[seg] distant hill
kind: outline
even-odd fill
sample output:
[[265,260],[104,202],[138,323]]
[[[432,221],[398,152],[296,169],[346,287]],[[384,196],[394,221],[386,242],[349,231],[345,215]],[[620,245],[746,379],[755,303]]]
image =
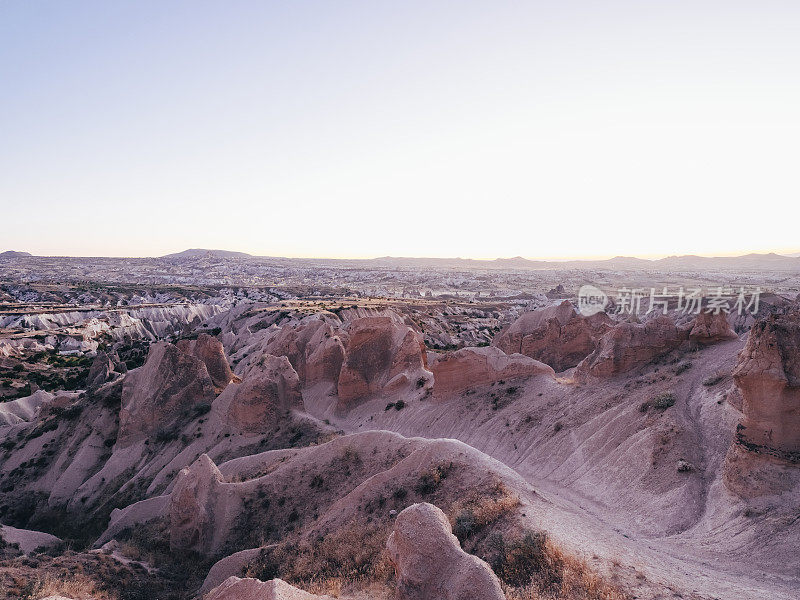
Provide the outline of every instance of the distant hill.
[[484,260],[453,258],[428,258],[384,257],[368,260],[367,262],[388,266],[492,269],[559,269],[576,269],[631,270],[654,270],[669,271],[692,270],[712,270],[716,269],[757,271],[761,270],[776,271],[800,271],[800,258],[773,253],[755,254],[733,257],[709,257],[693,255],[673,256],[653,260],[621,256],[599,260],[573,260],[563,261],[541,260],[531,260],[519,257]]
[[188,249],[181,252],[166,255],[160,258],[198,258],[202,257],[215,258],[240,258],[251,257],[252,255],[246,253],[233,251],[210,249]]
[[12,258],[29,257],[33,255],[31,253],[25,252],[9,250],[4,252],[0,253],[0,258]]

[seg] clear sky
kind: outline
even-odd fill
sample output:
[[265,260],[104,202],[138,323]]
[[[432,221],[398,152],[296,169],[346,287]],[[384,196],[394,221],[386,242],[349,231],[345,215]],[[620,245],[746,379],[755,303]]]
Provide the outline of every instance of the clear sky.
[[552,257],[733,253],[800,250],[800,1],[706,0],[402,2],[84,1],[6,0],[0,3],[0,247],[42,254],[149,256],[195,247],[230,249],[265,255],[355,257],[381,256]]

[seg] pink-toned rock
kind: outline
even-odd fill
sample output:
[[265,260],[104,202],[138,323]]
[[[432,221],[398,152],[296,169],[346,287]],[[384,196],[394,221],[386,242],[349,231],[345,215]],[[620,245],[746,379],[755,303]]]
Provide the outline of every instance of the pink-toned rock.
[[172,427],[196,405],[211,402],[215,396],[214,386],[205,365],[201,360],[183,352],[174,345],[164,342],[151,345],[146,364],[128,373],[123,384],[118,445],[123,446],[148,437],[158,431]]
[[269,341],[266,347],[267,352],[276,356],[287,356],[298,375],[302,385],[312,385],[320,381],[337,382],[344,358],[344,344],[329,322],[316,315],[291,325],[286,325],[273,337]]
[[525,313],[495,337],[492,344],[508,354],[520,353],[550,365],[555,371],[559,372],[575,366],[596,348],[598,339],[614,324],[604,312],[587,317],[578,314],[571,303],[566,300],[558,305]]
[[431,366],[434,376],[434,396],[444,396],[458,392],[474,386],[520,377],[528,377],[539,375],[554,377],[554,371],[550,366],[521,354],[507,355],[497,347],[483,347],[477,348],[469,347],[442,355]]
[[359,318],[351,321],[347,329],[346,357],[340,372],[338,383],[338,410],[346,411],[357,405],[362,400],[379,393],[394,393],[405,389],[426,388],[431,385],[433,377],[427,366],[427,358],[422,336],[396,317],[383,316]]
[[267,582],[252,578],[241,578],[232,576],[208,593],[204,600],[332,600],[331,596],[324,596],[314,595],[294,587],[280,579],[273,579]]
[[290,411],[294,409],[303,410],[303,404],[299,378],[286,356],[278,357],[266,354],[259,359],[257,368],[252,369],[241,383],[231,383],[214,402],[213,407],[214,412],[223,416],[225,422],[237,431],[246,434],[262,434],[273,430],[276,424]]
[[738,428],[738,440],[753,450],[791,454],[800,459],[800,381],[800,313],[792,312],[787,314],[773,315],[758,321],[752,327],[745,347],[740,354],[733,376],[743,398],[742,411],[744,416]]
[[484,561],[463,551],[456,537],[452,534],[450,525],[444,512],[429,503],[419,503],[406,508],[397,517],[393,531],[387,542],[387,550],[396,570],[398,600],[505,600],[498,578]]
[[93,361],[88,374],[86,384],[87,389],[94,389],[98,388],[109,380],[110,380],[114,371],[114,363],[112,359],[106,352],[101,350],[97,354]]
[[579,378],[588,375],[595,377],[606,378],[630,371],[649,363],[658,358],[665,355],[681,346],[688,338],[688,331],[677,327],[673,321],[665,315],[658,315],[644,324],[624,322],[618,324],[606,332],[600,340],[597,349],[579,364],[576,373]]
[[704,311],[697,315],[691,325],[691,329],[689,333],[690,340],[705,345],[712,344],[727,340],[735,339],[738,337],[728,321],[727,316],[724,312],[714,313]]
[[222,344],[216,337],[203,333],[194,340],[178,340],[177,345],[180,350],[199,359],[205,364],[217,392],[221,392],[231,381],[235,381],[236,377],[233,373],[226,358]]
[[208,455],[202,454],[191,466],[181,470],[170,496],[168,509],[170,529],[170,546],[174,549],[187,549],[206,554],[214,547],[215,524],[218,519],[216,513],[219,509],[219,491],[225,479]]

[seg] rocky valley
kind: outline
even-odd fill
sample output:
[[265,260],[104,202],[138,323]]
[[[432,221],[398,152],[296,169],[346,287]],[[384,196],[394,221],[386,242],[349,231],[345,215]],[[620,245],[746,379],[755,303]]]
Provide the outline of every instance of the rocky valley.
[[[758,313],[680,310],[674,303],[638,315],[611,305],[588,316],[579,311],[582,270],[470,273],[459,288],[494,290],[465,296],[452,288],[409,296],[375,293],[355,282],[349,290],[237,285],[57,282],[43,272],[31,282],[29,257],[5,258],[0,309],[0,554],[0,595],[10,598],[70,598],[75,600],[336,598],[349,599],[700,599],[795,599],[800,591],[800,422],[798,418],[800,308],[790,275],[779,286],[733,270],[726,277],[763,286]],[[660,279],[659,273],[608,271],[591,280]],[[525,291],[495,295],[499,284],[523,276],[533,284]],[[242,257],[202,258],[237,265]],[[698,271],[694,279],[714,280],[716,272]],[[461,277],[446,267],[444,281]]]

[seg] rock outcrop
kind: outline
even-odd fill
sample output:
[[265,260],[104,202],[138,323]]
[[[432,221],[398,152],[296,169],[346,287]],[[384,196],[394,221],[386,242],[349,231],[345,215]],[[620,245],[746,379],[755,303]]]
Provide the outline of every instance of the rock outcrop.
[[270,339],[266,347],[268,353],[278,356],[287,356],[298,375],[302,385],[312,385],[323,380],[336,383],[343,363],[345,353],[343,341],[331,325],[318,315],[306,318],[295,324],[282,327],[275,336]]
[[689,339],[700,344],[707,345],[738,338],[738,337],[728,321],[727,316],[724,312],[715,313],[704,311],[696,316],[692,323],[689,335]]
[[497,347],[485,347],[475,348],[469,347],[445,354],[438,358],[431,366],[434,377],[433,391],[435,396],[446,396],[475,386],[513,378],[540,375],[555,377],[554,369],[547,365],[522,354],[507,355]]
[[222,343],[216,338],[202,332],[195,340],[178,340],[177,345],[181,351],[197,358],[205,364],[207,370],[218,393],[225,389],[228,384],[236,379],[227,361]]
[[96,389],[111,379],[114,372],[115,365],[113,360],[106,352],[101,350],[97,354],[93,361],[88,374],[86,382],[87,389]]
[[338,383],[338,410],[345,411],[357,405],[360,401],[378,393],[390,394],[406,389],[423,389],[432,386],[433,375],[427,368],[427,357],[422,336],[396,317],[383,316],[354,319],[347,328],[346,356],[340,372]]
[[450,525],[444,512],[429,503],[418,503],[407,508],[399,514],[387,543],[388,552],[396,570],[397,596],[400,600],[505,600],[499,580],[486,563],[462,550],[456,537],[452,534]]
[[51,393],[44,390],[39,390],[26,397],[0,403],[0,427],[14,425],[32,420],[38,415],[42,408],[52,402],[55,396]]
[[174,426],[186,413],[198,404],[211,403],[215,396],[214,386],[204,362],[166,342],[160,342],[151,346],[146,363],[141,367],[128,373],[123,384],[118,445],[123,446],[148,437],[160,430],[167,430]]
[[770,316],[755,323],[750,332],[746,346],[742,351],[733,373],[734,380],[741,392],[743,418],[738,427],[737,437],[739,441],[752,450],[772,452],[800,459],[800,313],[792,312],[787,314]]
[[204,453],[189,467],[181,469],[169,499],[168,512],[169,518],[170,546],[174,549],[192,550],[204,554],[212,550],[215,543],[215,525],[218,517],[220,488],[224,483],[224,477],[210,458]]
[[332,600],[330,596],[321,596],[309,593],[294,587],[280,579],[273,579],[267,582],[252,578],[241,578],[232,576],[208,593],[204,600]]
[[266,354],[260,358],[257,369],[252,369],[241,383],[231,383],[213,403],[213,411],[221,416],[224,422],[239,433],[250,434],[263,434],[272,430],[288,411],[296,409],[303,410],[303,404],[299,378],[286,356],[278,357]]
[[508,327],[496,336],[492,344],[508,354],[519,353],[548,364],[557,372],[573,367],[595,350],[598,339],[614,324],[605,312],[586,317],[578,314],[571,303],[566,300],[559,305],[524,313]]
[[61,544],[62,540],[55,536],[44,532],[32,530],[22,529],[0,524],[0,539],[8,544],[16,544],[21,552],[27,554],[36,551],[40,551]]
[[576,372],[579,378],[587,376],[606,378],[630,371],[647,364],[660,357],[680,347],[688,338],[688,331],[677,327],[668,316],[659,315],[643,324],[626,322],[620,323],[607,331],[599,341],[597,349],[578,365]]

